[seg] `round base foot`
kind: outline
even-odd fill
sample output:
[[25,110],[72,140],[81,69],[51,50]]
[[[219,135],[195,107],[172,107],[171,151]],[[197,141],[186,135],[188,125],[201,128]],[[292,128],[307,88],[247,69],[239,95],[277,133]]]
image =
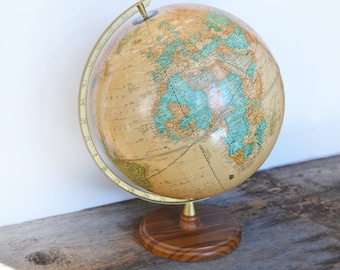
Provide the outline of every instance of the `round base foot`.
[[180,226],[180,217],[183,207],[181,206],[168,206],[160,209],[146,216],[140,225],[139,230],[141,242],[144,247],[156,255],[173,260],[191,262],[195,262],[215,259],[224,256],[232,251],[239,245],[241,238],[241,228],[237,219],[222,209],[208,205],[198,204],[196,206],[200,221],[200,226],[196,229],[186,229]]

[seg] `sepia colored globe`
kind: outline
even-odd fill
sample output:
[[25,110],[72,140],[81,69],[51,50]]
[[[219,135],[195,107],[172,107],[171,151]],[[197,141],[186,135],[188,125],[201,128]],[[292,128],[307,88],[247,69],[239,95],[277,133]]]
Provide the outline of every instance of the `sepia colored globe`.
[[93,159],[106,176],[120,187],[136,196],[153,202],[174,204],[204,199],[227,191],[239,185],[251,176],[262,165],[275,145],[282,124],[284,111],[284,90],[278,66],[269,50],[257,34],[241,20],[226,12],[212,7],[194,4],[178,4],[158,8],[144,14],[136,14],[136,6],[130,8],[112,23],[99,40],[91,54],[84,72],[80,90],[79,113],[83,137]]

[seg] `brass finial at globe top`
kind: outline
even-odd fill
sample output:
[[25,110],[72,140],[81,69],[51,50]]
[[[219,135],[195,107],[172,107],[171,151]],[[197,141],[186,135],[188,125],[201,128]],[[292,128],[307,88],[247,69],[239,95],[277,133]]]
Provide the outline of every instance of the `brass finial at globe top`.
[[146,19],[148,18],[146,10],[143,2],[142,2],[138,4],[137,7],[139,11],[145,20]]
[[157,10],[148,11],[147,12],[145,7],[149,6],[150,4],[150,0],[143,0],[136,3],[134,7],[136,7],[140,13],[141,15],[140,17],[136,19],[133,23],[135,25],[140,24],[149,19],[155,16],[158,12]]

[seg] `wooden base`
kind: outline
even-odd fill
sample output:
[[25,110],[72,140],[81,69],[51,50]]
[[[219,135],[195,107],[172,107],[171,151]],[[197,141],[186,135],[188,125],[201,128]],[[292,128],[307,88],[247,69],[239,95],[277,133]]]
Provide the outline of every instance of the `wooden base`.
[[183,226],[183,213],[182,215],[183,206],[168,206],[160,209],[146,216],[140,225],[139,230],[141,243],[147,249],[158,256],[178,261],[195,262],[215,259],[223,256],[233,251],[239,245],[241,238],[241,228],[239,223],[236,218],[219,208],[207,205],[199,204],[196,207],[199,218],[189,217],[198,226]]

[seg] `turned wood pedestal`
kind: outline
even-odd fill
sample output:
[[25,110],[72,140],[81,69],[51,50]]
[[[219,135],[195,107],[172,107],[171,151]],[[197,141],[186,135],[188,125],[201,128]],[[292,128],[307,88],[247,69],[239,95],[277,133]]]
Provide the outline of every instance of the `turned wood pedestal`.
[[237,219],[220,208],[207,205],[197,205],[197,214],[193,216],[185,216],[182,212],[184,206],[168,206],[160,209],[144,217],[139,229],[141,242],[144,247],[156,255],[173,260],[192,262],[202,261],[214,259],[221,257],[233,251],[239,245],[241,238],[241,228]]

